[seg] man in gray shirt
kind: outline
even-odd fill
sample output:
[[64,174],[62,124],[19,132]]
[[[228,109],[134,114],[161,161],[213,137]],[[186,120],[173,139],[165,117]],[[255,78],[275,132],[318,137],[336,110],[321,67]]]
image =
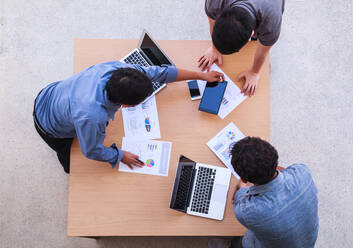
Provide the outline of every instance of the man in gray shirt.
[[252,68],[240,74],[237,80],[246,79],[242,91],[245,95],[252,96],[256,90],[259,78],[259,73],[267,55],[268,55],[271,48],[279,38],[281,28],[282,16],[284,9],[284,0],[205,0],[205,10],[209,21],[210,33],[212,37],[212,44],[198,60],[199,66],[202,70],[207,69],[215,62],[222,64],[222,54],[231,54],[239,51],[248,41],[252,36],[252,39],[258,39],[258,44],[253,63]]

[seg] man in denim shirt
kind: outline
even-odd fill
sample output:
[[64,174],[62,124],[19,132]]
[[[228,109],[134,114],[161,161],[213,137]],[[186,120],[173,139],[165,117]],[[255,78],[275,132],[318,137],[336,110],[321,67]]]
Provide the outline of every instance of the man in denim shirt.
[[[241,224],[248,228],[248,230],[240,243],[235,242],[233,238],[232,247],[257,248],[310,248],[314,247],[318,233],[318,209],[317,190],[309,170],[305,165],[299,164],[295,164],[290,166],[285,169],[277,166],[278,160],[278,155],[276,149],[267,142],[258,138],[246,137],[235,144],[231,152],[232,156],[231,162],[235,170],[241,178],[236,190],[234,197],[234,212],[236,217]],[[254,185],[249,187],[248,183],[252,183]]]

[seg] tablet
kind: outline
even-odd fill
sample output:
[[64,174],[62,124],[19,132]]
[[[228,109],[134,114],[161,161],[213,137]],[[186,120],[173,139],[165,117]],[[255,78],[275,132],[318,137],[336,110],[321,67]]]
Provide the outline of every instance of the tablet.
[[202,111],[214,114],[218,114],[219,109],[224,95],[225,90],[227,86],[227,81],[222,81],[224,82],[207,82],[201,101],[199,106],[199,110]]

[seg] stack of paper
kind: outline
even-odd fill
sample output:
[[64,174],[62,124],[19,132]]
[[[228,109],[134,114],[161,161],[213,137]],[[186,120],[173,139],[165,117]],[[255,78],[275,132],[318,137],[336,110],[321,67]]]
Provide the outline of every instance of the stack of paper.
[[123,108],[122,111],[125,135],[122,142],[122,150],[125,150],[139,156],[139,159],[145,163],[145,166],[139,167],[134,166],[132,171],[127,165],[122,162],[119,165],[119,171],[134,173],[146,174],[164,176],[168,176],[169,165],[171,149],[171,142],[157,141],[151,140],[154,139],[161,138],[158,114],[155,95],[148,100],[134,107]]

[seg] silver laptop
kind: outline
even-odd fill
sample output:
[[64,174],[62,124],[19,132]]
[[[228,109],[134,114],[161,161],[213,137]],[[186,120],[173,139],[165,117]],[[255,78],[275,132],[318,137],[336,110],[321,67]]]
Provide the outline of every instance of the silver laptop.
[[231,175],[230,169],[195,162],[181,155],[179,161],[176,175],[174,183],[173,191],[170,203],[170,208],[179,211],[192,215],[219,220],[223,220],[227,196]]
[[[151,37],[146,30],[143,30],[138,46],[138,47],[133,50],[120,60],[123,62],[131,64],[135,64],[146,67],[155,65],[160,66],[165,64],[168,65],[175,65],[171,60],[165,53]],[[153,93],[144,101],[146,101],[166,86],[167,84],[163,82],[153,82]]]

